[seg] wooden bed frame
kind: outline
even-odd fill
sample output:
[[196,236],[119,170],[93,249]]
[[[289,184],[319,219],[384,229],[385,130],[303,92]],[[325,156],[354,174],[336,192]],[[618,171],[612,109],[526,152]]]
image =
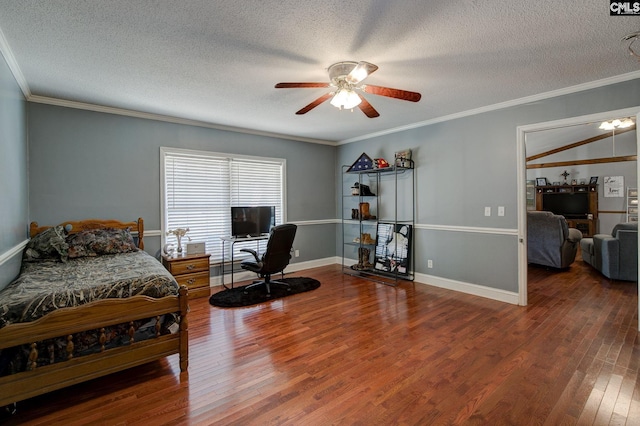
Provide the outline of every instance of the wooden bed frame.
[[[51,338],[64,337],[68,340],[67,351],[71,354],[73,350],[73,335],[81,331],[98,330],[104,327],[177,312],[181,318],[178,332],[138,342],[133,342],[133,329],[130,334],[132,340],[131,344],[76,358],[71,357],[65,361],[6,376],[0,377],[0,407],[71,385],[119,371],[178,353],[180,357],[180,372],[186,372],[188,367],[188,291],[186,286],[180,286],[179,295],[156,299],[140,295],[124,299],[106,299],[75,307],[59,309],[33,322],[12,324],[0,329],[0,348],[8,348],[29,343],[35,349],[35,342]],[[133,235],[138,237],[138,248],[144,248],[143,237],[144,227],[142,218],[132,222],[94,219],[74,222],[66,222],[60,225],[72,225],[69,234],[83,230],[109,227],[121,229],[130,228]],[[32,222],[30,226],[31,237],[48,228]],[[38,356],[36,351],[30,359]]]

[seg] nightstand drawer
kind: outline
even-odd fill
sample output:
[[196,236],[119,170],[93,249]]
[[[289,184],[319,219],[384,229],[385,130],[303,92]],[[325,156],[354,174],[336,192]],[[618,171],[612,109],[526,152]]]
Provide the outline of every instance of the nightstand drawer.
[[206,258],[194,259],[185,259],[173,260],[166,265],[168,270],[174,275],[188,274],[205,271],[208,273],[209,271],[209,259],[207,256]]
[[[204,272],[174,276],[179,285],[186,285],[189,290],[189,297],[200,297],[209,294],[210,288],[210,281],[209,272],[208,271]],[[205,293],[207,294],[200,294]]]

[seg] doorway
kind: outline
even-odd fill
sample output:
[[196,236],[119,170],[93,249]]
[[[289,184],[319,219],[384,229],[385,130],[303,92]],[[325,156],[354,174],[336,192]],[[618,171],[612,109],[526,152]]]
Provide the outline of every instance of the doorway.
[[[518,248],[518,305],[527,306],[527,262],[526,207],[527,203],[526,192],[527,171],[526,164],[526,144],[527,136],[538,132],[561,129],[579,125],[610,120],[614,118],[634,116],[637,124],[640,118],[640,106],[631,108],[604,112],[590,115],[528,125],[518,127],[517,131],[518,183],[518,237],[519,241]],[[637,178],[635,183],[628,182],[627,185],[634,185],[640,188],[640,176],[638,163],[636,161],[636,170]],[[639,152],[638,146],[640,131],[636,125],[636,152]],[[638,327],[640,331],[640,318]]]

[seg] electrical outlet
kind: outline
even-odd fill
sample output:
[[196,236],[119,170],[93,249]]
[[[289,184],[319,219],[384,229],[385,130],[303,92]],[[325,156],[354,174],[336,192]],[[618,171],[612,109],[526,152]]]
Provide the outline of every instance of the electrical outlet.
[[433,262],[430,258],[427,262],[427,267],[429,268],[433,268]]
[[484,214],[486,216],[491,216],[491,207],[485,207]]
[[295,257],[299,257],[300,253],[298,249],[296,249],[295,252]]
[[503,206],[498,206],[498,216],[505,216],[505,207]]

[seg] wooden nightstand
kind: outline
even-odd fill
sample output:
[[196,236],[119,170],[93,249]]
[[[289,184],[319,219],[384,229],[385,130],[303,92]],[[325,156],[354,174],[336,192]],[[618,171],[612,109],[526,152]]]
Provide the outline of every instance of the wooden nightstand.
[[210,275],[209,262],[210,254],[199,254],[193,255],[180,254],[170,256],[162,255],[162,263],[173,276],[180,285],[186,285],[189,290],[189,298],[209,297],[210,293]]

